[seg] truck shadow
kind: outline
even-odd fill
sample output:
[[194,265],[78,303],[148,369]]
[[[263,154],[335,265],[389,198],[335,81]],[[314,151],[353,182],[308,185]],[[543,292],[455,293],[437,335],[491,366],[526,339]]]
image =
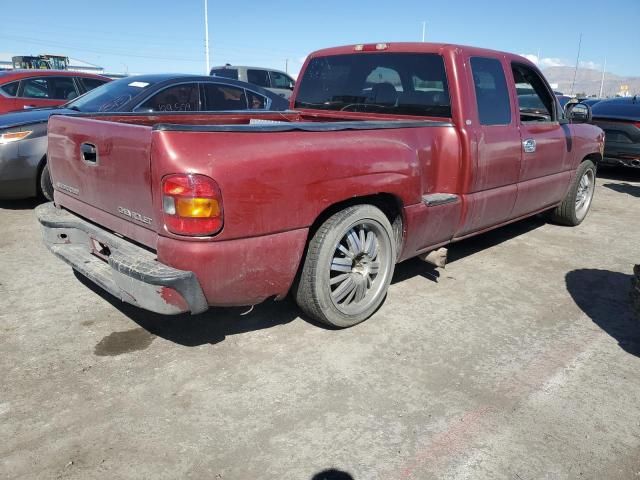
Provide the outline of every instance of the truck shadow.
[[0,210],[31,210],[45,201],[35,198],[29,198],[31,199],[15,200],[0,200]]
[[620,347],[628,353],[640,357],[640,322],[633,318],[630,306],[631,275],[606,270],[592,269],[578,269],[570,272],[565,276],[566,286],[568,291],[579,308],[598,326],[617,341]]
[[625,193],[631,196],[636,197],[640,197],[640,185],[634,185],[627,183],[606,183],[602,186],[620,193]]
[[79,273],[74,270],[74,274],[81,283],[113,306],[149,333],[183,346],[192,347],[208,344],[215,344],[225,340],[227,336],[265,329],[288,323],[299,317],[300,313],[296,305],[289,299],[279,302],[267,301],[255,306],[250,312],[250,307],[212,308],[204,313],[196,315],[184,314],[169,316],[162,315],[147,311],[121,301],[107,292]]
[[[212,308],[206,312],[198,315],[183,314],[168,316],[153,313],[123,302],[98,286],[75,270],[74,274],[81,283],[151,334],[181,345],[191,347],[207,344],[215,344],[225,340],[227,336],[265,329],[289,323],[298,318],[320,328],[331,329],[328,325],[320,324],[303,314],[292,299],[288,298],[280,302],[266,301],[250,310],[250,307]],[[500,244],[546,224],[542,219],[534,218],[512,224],[476,237],[459,242],[449,247],[449,262],[454,262],[474,253]],[[415,258],[397,265],[392,283],[398,283],[418,275],[436,283],[440,274],[436,267]]]
[[608,167],[600,167],[597,173],[597,177],[604,179],[624,181],[640,182],[640,169],[636,168],[630,168],[610,166]]
[[[471,238],[448,245],[448,263],[453,263],[476,253],[493,247],[534,230],[548,223],[542,217],[531,217]],[[395,271],[392,284],[401,282],[417,276],[421,276],[428,280],[437,283],[442,271],[432,265],[417,258],[412,258],[397,265]]]

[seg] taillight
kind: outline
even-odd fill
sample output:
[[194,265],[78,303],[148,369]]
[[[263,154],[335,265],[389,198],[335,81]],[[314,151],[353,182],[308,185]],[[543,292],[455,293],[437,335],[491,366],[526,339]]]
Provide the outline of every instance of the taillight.
[[212,235],[220,231],[223,225],[223,209],[221,192],[216,182],[207,176],[194,174],[177,174],[164,177],[162,182],[164,219],[166,227],[170,232],[181,235],[198,236],[205,236]]

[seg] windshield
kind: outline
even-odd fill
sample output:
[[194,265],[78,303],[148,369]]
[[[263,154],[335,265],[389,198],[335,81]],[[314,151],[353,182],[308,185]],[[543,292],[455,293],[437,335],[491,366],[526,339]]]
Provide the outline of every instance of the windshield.
[[447,81],[442,56],[435,54],[389,53],[362,53],[313,58],[309,63],[301,80],[300,87],[294,107],[347,111],[369,112],[444,117],[451,117],[451,111]]
[[116,112],[121,111],[122,107],[132,99],[150,87],[154,82],[138,80],[134,78],[125,78],[111,82],[105,84],[92,90],[74,101],[68,103],[63,107],[83,112]]

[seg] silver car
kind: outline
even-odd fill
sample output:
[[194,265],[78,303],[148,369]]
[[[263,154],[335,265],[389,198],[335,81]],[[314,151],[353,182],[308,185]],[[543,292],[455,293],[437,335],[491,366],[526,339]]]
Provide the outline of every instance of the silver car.
[[61,107],[33,109],[0,115],[0,199],[19,199],[41,195],[52,201],[53,190],[46,162],[47,143],[47,121],[52,114],[76,115],[80,113],[107,112],[143,113],[158,112],[177,114],[189,114],[195,112],[213,112],[247,110],[287,110],[288,102],[280,96],[259,87],[231,79],[181,74],[155,74],[123,78],[99,87]]
[[227,63],[225,66],[213,67],[210,72],[210,75],[238,80],[257,85],[273,92],[289,100],[295,85],[295,81],[287,73],[274,69],[246,66],[234,66]]

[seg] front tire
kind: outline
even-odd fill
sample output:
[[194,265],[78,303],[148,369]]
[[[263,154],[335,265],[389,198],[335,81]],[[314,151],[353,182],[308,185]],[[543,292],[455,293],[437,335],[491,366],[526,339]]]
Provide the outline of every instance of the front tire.
[[395,268],[396,248],[392,226],[383,212],[372,205],[357,205],[345,209],[335,214],[325,221],[315,233],[310,241],[302,271],[294,292],[297,303],[306,314],[318,321],[334,327],[344,328],[352,326],[366,320],[379,308],[385,297]]
[[591,160],[584,160],[577,169],[576,175],[566,196],[562,203],[552,211],[551,220],[557,223],[570,226],[577,226],[585,219],[590,208],[595,189],[596,172],[596,168],[594,164]]
[[39,186],[39,192],[42,197],[49,201],[53,201],[54,197],[53,187],[48,166],[46,162],[40,172],[39,180],[38,184]]

